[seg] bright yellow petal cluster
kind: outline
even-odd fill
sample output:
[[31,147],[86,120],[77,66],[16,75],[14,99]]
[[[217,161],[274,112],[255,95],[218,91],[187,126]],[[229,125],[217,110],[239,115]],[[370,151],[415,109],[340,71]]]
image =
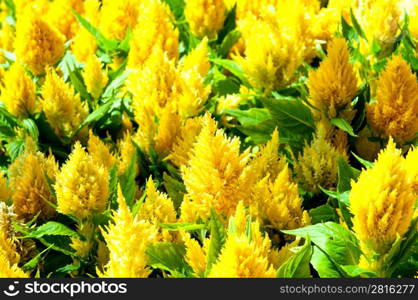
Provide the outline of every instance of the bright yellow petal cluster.
[[102,92],[108,81],[107,72],[102,70],[102,66],[100,61],[97,56],[91,54],[87,59],[83,74],[83,78],[88,92],[92,95],[94,99],[98,99],[101,96]]
[[253,189],[252,210],[253,215],[258,216],[264,224],[277,230],[294,229],[310,224],[310,218],[306,211],[303,211],[302,204],[302,200],[299,195],[297,184],[293,183],[291,180],[289,168],[286,165],[274,180],[268,175],[260,181],[257,184]]
[[63,137],[68,136],[77,128],[87,115],[87,111],[80,99],[80,95],[75,93],[73,86],[65,82],[53,69],[49,69],[46,74],[45,81],[41,89],[43,113],[45,113],[47,120],[58,136]]
[[96,164],[101,165],[108,169],[112,168],[116,163],[116,159],[112,154],[109,149],[108,145],[105,144],[100,138],[95,135],[90,130],[88,143],[87,147],[89,155],[91,156],[93,160]]
[[154,48],[159,48],[165,52],[169,59],[177,60],[179,56],[179,33],[177,28],[173,25],[174,18],[169,7],[161,1],[157,0],[151,0],[147,6],[145,6],[138,19],[138,23],[133,31],[132,38],[130,42],[130,49],[128,61],[128,68],[140,68],[151,54]]
[[0,278],[27,278],[30,276],[27,274],[20,268],[15,264],[11,265],[7,258],[0,254]]
[[157,228],[146,221],[140,220],[137,216],[133,217],[119,188],[118,197],[118,202],[119,206],[118,210],[113,213],[113,223],[111,223],[102,232],[109,251],[109,261],[104,268],[104,272],[97,271],[100,277],[117,278],[142,278],[147,277],[152,271],[147,267],[148,259],[145,252],[149,245],[157,240],[158,231]]
[[210,39],[216,38],[218,31],[223,28],[224,23],[226,16],[226,6],[224,0],[186,0],[185,2],[186,4],[184,13],[187,21],[189,24],[191,32],[195,35],[200,38],[207,37]]
[[357,78],[353,67],[349,62],[349,52],[347,43],[344,38],[335,38],[328,46],[328,54],[317,70],[309,72],[309,78],[308,83],[309,93],[314,105],[324,113],[327,117],[332,118],[337,117],[338,111],[350,107],[352,101],[356,94],[358,89],[357,84]]
[[62,167],[56,178],[55,188],[57,199],[57,210],[62,213],[72,215],[81,220],[92,217],[95,214],[103,212],[107,206],[109,194],[109,176],[106,168],[97,164],[94,160],[82,147],[77,141],[73,150],[65,164]]
[[[382,263],[382,255],[386,254],[390,249],[395,240],[403,235],[409,229],[414,212],[414,207],[417,199],[413,184],[408,175],[408,170],[406,161],[402,156],[401,150],[397,149],[395,143],[390,138],[386,149],[381,151],[373,167],[363,171],[357,181],[352,183],[352,189],[350,193],[350,208],[353,214],[353,228],[360,242],[361,249],[365,256],[363,260],[362,265],[375,271],[380,272],[386,268]],[[378,254],[377,258],[374,254]]]
[[[133,159],[136,152],[136,147],[133,143],[132,140],[132,136],[128,132],[120,141],[118,145],[119,154],[118,169],[118,174],[120,175],[124,173],[126,171],[130,164],[132,159]],[[138,176],[140,171],[138,166],[139,165],[135,164],[135,172],[136,176]]]
[[247,165],[249,158],[248,150],[240,154],[240,142],[238,138],[227,138],[223,130],[217,129],[217,123],[209,115],[205,115],[204,124],[194,146],[188,165],[181,169],[183,178],[189,197],[189,201],[184,201],[181,208],[183,217],[189,215],[186,211],[194,211],[194,220],[184,220],[187,221],[194,221],[200,218],[205,220],[209,217],[212,206],[218,213],[228,217],[234,212],[238,201],[248,198],[248,186],[246,186],[247,179],[243,171]]
[[16,214],[22,219],[28,221],[38,214],[40,219],[47,219],[55,216],[55,210],[52,205],[56,202],[54,195],[51,192],[47,178],[53,181],[58,171],[58,166],[53,156],[45,157],[45,155],[32,149],[27,149],[9,166],[9,186],[12,191],[12,198],[14,205]]
[[4,75],[4,80],[3,86],[1,92],[1,101],[5,104],[8,111],[16,116],[24,118],[29,116],[33,114],[35,110],[36,100],[35,89],[35,84],[19,63],[14,63],[10,68]]
[[209,244],[209,240],[210,239],[206,238],[203,243],[203,248],[196,239],[191,238],[190,234],[186,232],[182,232],[181,235],[183,239],[186,249],[185,259],[187,263],[192,269],[195,274],[199,277],[204,277],[207,266],[207,256]]
[[65,36],[66,40],[71,39],[75,34],[79,28],[78,22],[75,16],[72,12],[73,9],[78,13],[82,13],[83,7],[83,0],[56,0],[51,2],[49,6],[48,12],[45,17],[47,21],[52,27],[57,29]]
[[71,238],[71,242],[70,246],[74,249],[76,250],[76,254],[82,258],[88,258],[89,255],[94,246],[94,241],[95,227],[93,223],[91,222],[87,222],[78,225],[77,232],[85,238],[85,240],[82,240],[78,238]]
[[16,52],[17,61],[26,66],[34,75],[38,75],[44,73],[46,67],[55,65],[64,54],[64,39],[62,35],[42,19],[42,17],[29,10],[22,15],[18,20],[16,26],[15,52]]
[[388,63],[385,69],[381,74],[377,83],[376,102],[370,104],[367,108],[367,117],[372,127],[380,137],[385,138],[392,136],[396,142],[403,143],[407,142],[417,137],[418,127],[418,82],[416,76],[412,73],[411,69],[405,60],[399,56],[394,56]]
[[295,163],[294,168],[297,180],[301,187],[306,190],[315,193],[320,193],[319,185],[323,188],[328,189],[335,187],[338,178],[338,158],[348,159],[345,149],[337,148],[333,145],[331,141],[327,136],[326,127],[319,123],[313,139],[310,144],[306,144],[301,154],[299,154]]
[[[5,50],[13,53],[15,34],[15,28],[6,21],[2,21],[4,22],[1,22],[0,41],[0,47]],[[0,55],[0,61],[3,62],[5,61],[3,52]]]

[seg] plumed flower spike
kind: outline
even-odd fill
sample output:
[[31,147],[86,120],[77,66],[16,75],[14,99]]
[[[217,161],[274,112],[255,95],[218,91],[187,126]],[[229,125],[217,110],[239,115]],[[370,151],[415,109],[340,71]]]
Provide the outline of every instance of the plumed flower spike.
[[62,167],[56,178],[55,188],[57,197],[57,210],[64,214],[69,214],[74,216],[81,220],[93,217],[95,214],[103,212],[106,208],[109,194],[108,180],[108,171],[101,165],[96,164],[92,157],[91,158],[77,141],[74,148],[67,161]]
[[55,210],[50,203],[54,204],[56,201],[54,196],[51,192],[46,178],[54,179],[58,170],[58,166],[53,156],[46,158],[43,154],[28,146],[28,141],[27,139],[25,151],[9,166],[9,186],[12,191],[12,200],[14,204],[16,213],[20,218],[28,221],[38,214],[40,219],[49,219],[55,215]]
[[187,205],[193,207],[196,219],[201,218],[205,220],[209,217],[212,206],[219,214],[229,217],[234,211],[238,201],[246,199],[248,195],[246,183],[246,178],[243,171],[247,165],[249,157],[248,150],[240,154],[240,142],[238,138],[227,138],[225,134],[222,130],[218,130],[216,122],[207,113],[204,118],[204,124],[194,146],[188,165],[181,169],[183,178],[190,200],[182,209],[186,209]]
[[87,114],[87,110],[80,100],[80,95],[75,93],[74,89],[71,85],[66,83],[51,67],[47,71],[44,83],[41,90],[43,112],[45,113],[47,120],[58,136],[63,137],[68,135],[76,129]]
[[117,211],[113,213],[113,221],[106,229],[101,231],[105,240],[109,251],[109,261],[104,268],[104,272],[97,271],[100,277],[117,278],[121,278],[125,277],[132,278],[142,278],[147,277],[152,271],[147,267],[148,259],[145,252],[151,243],[157,241],[157,236],[158,232],[155,226],[143,220],[139,220],[138,217],[133,217],[128,207],[119,186],[118,191],[118,201],[119,207]]
[[418,82],[416,76],[412,73],[411,69],[405,60],[399,56],[394,56],[387,64],[386,68],[381,74],[377,83],[376,102],[367,106],[367,117],[373,129],[377,132],[380,137],[385,138],[392,136],[395,141],[402,144],[415,138],[418,131]]
[[207,37],[210,39],[214,39],[217,35],[218,31],[223,27],[226,15],[226,6],[224,0],[187,0],[185,8],[185,16],[188,23],[189,23],[191,32],[198,37],[202,38]]
[[87,147],[89,154],[95,162],[96,163],[103,166],[108,169],[112,168],[115,165],[116,161],[115,157],[112,155],[109,149],[108,145],[107,145],[98,137],[94,135],[92,131],[90,131],[89,134],[89,138]]
[[83,7],[83,0],[56,0],[51,2],[49,6],[48,12],[45,17],[47,21],[52,27],[57,29],[65,36],[66,40],[71,39],[75,34],[79,28],[79,24],[75,16],[71,10],[75,10],[78,14],[82,13]]
[[35,84],[19,63],[14,63],[10,68],[5,74],[4,80],[4,84],[2,88],[2,100],[5,104],[8,111],[16,116],[21,117],[27,117],[34,113],[36,96],[35,93]]
[[102,70],[102,66],[100,61],[97,56],[93,55],[88,57],[83,74],[83,78],[87,88],[87,91],[97,100],[101,96],[103,89],[106,85],[108,81],[107,72],[104,70]]
[[310,96],[316,106],[330,119],[337,116],[339,110],[350,107],[351,102],[358,90],[357,83],[357,78],[353,67],[349,62],[349,52],[347,43],[344,38],[335,38],[328,46],[328,56],[320,64],[317,70],[309,72],[308,84]]
[[64,54],[64,40],[62,35],[46,23],[39,15],[29,10],[17,19],[16,29],[15,49],[17,61],[28,67],[28,69],[35,75],[43,74],[46,66],[54,66]]
[[373,262],[375,254],[383,255],[387,253],[396,239],[406,233],[410,225],[414,212],[414,207],[417,197],[410,179],[406,165],[405,160],[402,156],[401,150],[397,149],[395,143],[390,138],[386,149],[381,151],[373,167],[363,171],[357,181],[352,183],[352,189],[350,193],[350,207],[353,214],[353,228],[359,238],[362,251],[368,261],[367,267],[380,271],[388,266]]
[[163,50],[169,59],[177,60],[179,55],[179,34],[178,29],[173,25],[174,18],[169,7],[162,1],[152,0],[145,6],[138,19],[138,24],[135,28],[130,43],[130,50],[128,60],[128,68],[141,68],[145,61],[151,55],[153,48],[159,48]]
[[0,278],[28,278],[29,276],[20,268],[15,264],[11,265],[7,259],[7,258],[0,254]]

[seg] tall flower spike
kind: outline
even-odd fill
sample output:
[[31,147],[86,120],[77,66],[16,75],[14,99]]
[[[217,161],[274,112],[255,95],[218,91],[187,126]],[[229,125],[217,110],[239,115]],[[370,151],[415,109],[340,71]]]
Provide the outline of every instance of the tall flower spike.
[[[152,224],[157,226],[162,223],[176,223],[177,219],[176,212],[172,200],[165,194],[158,191],[157,190],[151,177],[150,177],[146,184],[146,198],[140,209],[138,213],[138,218],[147,221]],[[159,237],[162,241],[166,241],[168,242],[172,241],[176,236],[166,229],[161,229],[160,232]]]
[[17,61],[28,67],[28,69],[35,75],[43,74],[46,66],[54,66],[64,54],[64,40],[62,35],[50,26],[37,14],[30,11],[28,11],[18,18],[16,26],[16,30],[15,49]]
[[350,107],[352,100],[356,94],[358,89],[357,84],[357,78],[353,67],[349,62],[349,52],[347,44],[344,38],[335,38],[328,46],[328,56],[320,64],[317,70],[309,72],[309,77],[308,81],[309,93],[314,105],[324,113],[329,119],[336,117],[340,110]]
[[[124,173],[128,168],[137,151],[135,146],[132,141],[132,137],[130,133],[126,133],[124,137],[123,138],[119,140],[118,147],[119,153],[118,170],[118,174],[120,175]],[[135,177],[139,175],[140,170],[137,164],[135,164]]]
[[294,168],[296,173],[296,177],[298,182],[303,189],[316,193],[320,193],[319,186],[328,189],[333,188],[337,182],[338,171],[338,160],[340,157],[346,160],[348,159],[345,149],[343,151],[335,147],[327,136],[327,130],[323,123],[318,123],[316,132],[313,139],[310,144],[306,144],[302,153],[298,155]]
[[249,152],[240,153],[240,142],[238,138],[227,138],[225,134],[222,130],[218,130],[216,122],[207,114],[204,118],[204,125],[194,145],[189,162],[187,166],[183,166],[181,170],[184,183],[190,199],[181,210],[186,210],[187,205],[192,206],[195,212],[193,220],[184,220],[187,221],[195,221],[200,218],[206,220],[210,215],[210,211],[212,207],[220,214],[228,217],[233,213],[238,202],[247,198],[248,196],[246,181],[248,179],[243,175],[249,159]]
[[77,128],[87,115],[87,111],[80,99],[80,95],[75,93],[74,89],[71,85],[66,83],[53,69],[49,69],[46,74],[46,78],[41,90],[42,99],[42,107],[47,119],[47,120],[57,135],[62,137],[69,135]]
[[416,201],[416,195],[412,181],[409,177],[408,169],[405,160],[402,156],[401,150],[397,149],[395,144],[390,137],[387,148],[381,151],[373,167],[363,171],[360,175],[357,182],[352,182],[352,189],[350,193],[350,207],[353,214],[353,228],[360,242],[360,246],[364,256],[361,261],[361,266],[376,272],[380,276],[385,277],[385,269],[388,265],[384,263],[384,256],[391,248],[396,239],[406,233],[411,223],[412,218],[414,214],[414,208]]
[[9,167],[9,186],[12,191],[12,200],[14,204],[16,214],[22,219],[28,221],[38,214],[40,219],[49,219],[55,215],[55,210],[50,203],[56,203],[55,197],[51,192],[46,176],[53,180],[58,170],[58,166],[53,156],[46,157],[41,153],[27,148]]
[[416,77],[412,72],[406,61],[401,56],[394,56],[387,64],[386,68],[381,74],[377,82],[376,102],[370,104],[367,108],[367,118],[370,123],[379,136],[383,138],[393,137],[396,142],[403,144],[417,137],[418,127],[418,82]]
[[173,25],[174,18],[169,7],[161,1],[157,0],[151,0],[144,8],[138,19],[138,23],[133,32],[132,38],[130,42],[130,50],[128,60],[128,68],[141,68],[145,61],[151,54],[153,49],[157,47],[163,50],[169,59],[177,60],[179,56],[179,34],[178,29]]
[[73,150],[65,164],[62,167],[56,178],[55,188],[57,197],[57,210],[64,214],[69,214],[74,216],[81,220],[92,217],[96,214],[102,212],[106,209],[109,195],[108,172],[106,168],[101,165],[96,164],[94,160],[82,147],[77,141]]
[[108,81],[107,72],[102,70],[102,66],[100,61],[97,56],[91,54],[87,59],[84,71],[83,72],[83,78],[88,92],[97,100],[101,96],[102,92]]
[[87,147],[89,154],[95,162],[96,163],[103,166],[107,169],[109,169],[113,167],[116,163],[116,159],[111,153],[108,146],[98,137],[94,135],[92,131],[90,131],[89,134],[89,138]]
[[207,37],[210,39],[214,39],[217,35],[218,31],[223,27],[226,15],[226,6],[224,0],[186,0],[185,12],[185,16],[188,23],[189,23],[191,32],[195,35],[200,38]]
[[118,202],[119,206],[118,210],[113,213],[113,222],[102,231],[103,236],[109,250],[109,261],[104,268],[103,273],[98,270],[99,277],[118,278],[146,278],[152,271],[147,267],[148,259],[145,252],[150,244],[157,241],[158,230],[155,226],[137,217],[133,217],[123,197],[120,187],[118,189]]
[[307,212],[302,209],[302,199],[300,198],[297,185],[291,181],[288,166],[285,166],[275,179],[271,179],[267,176],[257,183],[253,190],[253,197],[251,206],[252,210],[261,220],[265,225],[270,226],[278,230],[291,229],[295,229],[310,224],[310,218]]
[[10,68],[5,74],[4,81],[1,98],[5,104],[8,111],[14,115],[20,117],[27,117],[34,113],[35,109],[35,102],[36,98],[35,91],[35,85],[31,78],[26,73],[23,67],[18,63],[14,63]]

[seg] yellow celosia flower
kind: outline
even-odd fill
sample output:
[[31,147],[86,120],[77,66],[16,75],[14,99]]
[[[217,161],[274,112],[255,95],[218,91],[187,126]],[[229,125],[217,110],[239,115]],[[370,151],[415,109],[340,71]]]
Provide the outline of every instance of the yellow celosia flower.
[[[1,22],[0,39],[0,48],[10,52],[13,52],[15,35],[15,28],[6,21],[2,21],[4,22]],[[0,61],[4,63],[4,55],[2,52],[0,55]]]
[[207,264],[207,255],[209,243],[209,239],[207,237],[204,241],[204,246],[202,247],[197,240],[193,239],[188,232],[182,232],[181,235],[183,239],[186,249],[185,259],[187,263],[192,269],[195,274],[199,277],[204,277]]
[[[172,201],[167,194],[157,191],[151,176],[146,183],[146,198],[140,209],[138,213],[138,218],[146,221],[152,224],[157,226],[161,223],[176,223],[177,219],[176,212]],[[165,229],[160,230],[159,238],[163,241],[171,242],[175,238],[175,234]]]
[[119,207],[117,211],[113,213],[113,223],[110,223],[102,232],[109,251],[109,261],[104,268],[103,273],[98,270],[99,277],[120,278],[128,277],[129,278],[142,278],[147,277],[152,271],[147,267],[148,259],[145,252],[149,245],[157,240],[158,231],[156,227],[145,221],[141,220],[137,217],[133,217],[119,188],[118,195],[118,201]]
[[100,28],[102,32],[107,38],[112,39],[117,39],[121,40],[124,39],[126,33],[129,28],[133,29],[136,25],[138,21],[138,16],[139,16],[144,3],[146,3],[149,1],[139,0],[130,0],[120,1],[108,0],[104,0],[101,9]]
[[106,168],[100,165],[96,164],[93,158],[85,152],[79,142],[76,142],[74,148],[67,161],[62,167],[56,178],[56,182],[54,186],[56,191],[57,201],[57,210],[64,214],[69,214],[74,216],[81,220],[92,217],[95,214],[103,212],[107,207],[109,192],[108,182],[109,178],[108,172]]
[[208,39],[204,38],[195,49],[191,51],[188,55],[186,55],[180,65],[180,70],[185,71],[196,70],[198,75],[202,77],[206,76],[210,69],[210,64],[208,56]]
[[383,138],[393,137],[396,142],[403,143],[407,142],[417,137],[418,127],[418,82],[416,77],[412,72],[408,64],[399,56],[394,56],[388,63],[385,69],[381,74],[377,82],[376,102],[367,106],[367,118],[370,123],[379,136]]
[[62,35],[53,28],[48,25],[41,17],[32,11],[28,11],[18,18],[16,26],[16,30],[15,49],[17,61],[28,67],[28,69],[35,75],[43,74],[46,66],[54,66],[64,54],[64,40]]
[[86,240],[82,240],[78,238],[71,238],[71,242],[70,246],[74,249],[76,250],[76,254],[82,258],[87,258],[89,255],[94,245],[95,240],[94,242],[95,227],[93,223],[91,222],[87,222],[78,225],[77,232],[82,235],[85,239]]
[[32,11],[33,14],[37,14],[43,16],[46,14],[49,8],[50,1],[48,0],[14,0],[16,10],[16,14],[17,18],[20,18],[23,13],[27,11]]
[[195,118],[191,118],[186,120],[185,124],[180,128],[180,132],[177,137],[172,147],[172,150],[169,156],[166,157],[166,159],[171,161],[175,166],[180,167],[183,165],[187,165],[190,157],[193,146],[196,141],[199,134],[202,128],[202,120],[200,116]]
[[385,276],[385,268],[389,267],[384,262],[384,256],[391,248],[396,239],[406,233],[411,223],[412,218],[414,214],[414,208],[416,201],[416,195],[412,181],[408,176],[408,170],[405,160],[402,156],[401,150],[396,149],[396,145],[391,138],[385,150],[381,151],[373,167],[362,171],[357,182],[352,182],[352,189],[350,193],[350,208],[353,214],[353,228],[360,242],[360,246],[364,256],[361,262],[361,266],[376,272],[380,276]]
[[7,202],[11,195],[11,191],[7,183],[7,179],[4,173],[2,172],[0,172],[0,202]]
[[335,38],[328,46],[328,56],[321,63],[317,70],[309,72],[309,79],[308,81],[309,93],[314,105],[324,113],[329,118],[335,118],[340,110],[350,107],[352,100],[356,94],[358,89],[357,84],[357,78],[353,67],[349,62],[349,51],[346,41],[342,38]]
[[226,15],[226,6],[224,0],[185,0],[186,4],[184,13],[187,21],[189,23],[191,32],[195,35],[200,38],[207,37],[210,39],[214,39],[217,35],[218,31],[223,28],[224,23]]
[[257,20],[251,15],[247,21],[252,26],[246,26],[247,30],[242,33],[245,43],[244,57],[236,56],[234,58],[242,67],[246,73],[250,84],[257,89],[263,89],[267,92],[283,87],[291,83],[295,78],[295,73],[297,69],[303,62],[303,49],[302,45],[297,37],[285,36],[283,31],[276,23],[272,23],[264,20]]
[[43,99],[42,102],[42,107],[48,121],[51,126],[57,135],[62,137],[67,136],[77,128],[87,115],[87,110],[80,100],[80,95],[75,93],[74,88],[69,84],[65,83],[63,79],[52,69],[48,69],[46,76],[45,81],[42,87],[41,94]]
[[346,152],[336,148],[326,136],[327,132],[322,123],[319,123],[314,138],[310,144],[305,145],[302,154],[299,154],[294,166],[297,180],[303,189],[316,193],[320,193],[319,186],[326,189],[333,188],[337,182],[338,172],[338,160],[340,157],[346,160],[348,159]]
[[46,17],[47,22],[54,28],[58,29],[66,38],[68,40],[72,38],[75,34],[79,27],[78,21],[75,16],[72,12],[72,9],[79,13],[82,13],[83,7],[83,0],[56,0],[51,2]]
[[253,189],[252,210],[253,214],[259,217],[266,225],[274,228],[277,230],[294,229],[308,225],[310,222],[310,218],[306,211],[303,211],[302,206],[302,200],[299,195],[297,185],[291,181],[289,169],[286,165],[274,180],[268,175],[261,180],[257,184]]
[[[136,152],[136,148],[132,141],[132,137],[130,133],[128,133],[120,140],[119,141],[118,148],[119,152],[118,173],[120,175],[124,173],[126,171],[130,164],[132,159],[133,159]],[[136,176],[138,176],[140,171],[138,166],[139,165],[135,164],[135,172]]]
[[17,264],[10,264],[6,257],[1,254],[0,255],[0,278],[27,278],[30,276],[29,275],[25,273],[22,269],[17,266]]
[[158,0],[151,0],[144,8],[138,19],[138,23],[133,31],[132,38],[130,42],[130,50],[128,60],[128,68],[141,68],[145,61],[151,54],[154,48],[159,48],[164,51],[169,59],[177,60],[179,55],[179,33],[177,28],[173,24],[174,17],[172,15],[170,8],[164,3]]
[[190,200],[182,203],[182,217],[191,216],[186,213],[183,216],[183,210],[194,209],[194,219],[184,221],[191,222],[201,218],[205,220],[209,217],[212,206],[218,213],[228,217],[233,213],[239,201],[248,198],[248,187],[246,184],[248,180],[244,173],[245,168],[249,159],[249,152],[240,153],[240,141],[236,137],[231,139],[227,138],[222,130],[217,130],[217,123],[207,114],[204,119],[204,124],[194,146],[188,165],[181,168],[182,175]]
[[53,156],[46,157],[41,153],[27,148],[9,167],[9,185],[12,192],[12,200],[14,204],[16,214],[22,219],[28,221],[38,214],[40,219],[47,219],[55,216],[55,210],[50,203],[56,203],[55,197],[51,192],[46,176],[52,180],[54,179],[58,170],[58,166]]
[[116,159],[111,153],[107,145],[103,142],[102,142],[100,138],[94,135],[92,131],[90,131],[89,136],[88,144],[87,147],[89,154],[92,158],[95,163],[103,166],[107,169],[111,169],[116,162]]
[[31,78],[26,73],[23,67],[18,63],[16,63],[11,66],[9,70],[5,72],[3,86],[1,92],[1,99],[4,103],[8,111],[13,114],[19,117],[27,117],[34,113],[35,109],[35,102],[36,98],[35,91],[35,85]]
[[[74,35],[73,41],[71,45],[71,49],[77,60],[81,62],[86,62],[89,57],[96,54],[97,46],[96,38],[89,32],[84,28],[79,28],[78,32]],[[84,3],[84,17],[88,21],[94,26],[98,26],[99,20],[100,1],[96,0],[85,0]]]
[[87,60],[84,70],[82,74],[88,92],[92,95],[94,99],[98,99],[101,96],[103,89],[106,85],[108,81],[107,72],[102,70],[102,66],[100,61],[97,56],[91,54]]

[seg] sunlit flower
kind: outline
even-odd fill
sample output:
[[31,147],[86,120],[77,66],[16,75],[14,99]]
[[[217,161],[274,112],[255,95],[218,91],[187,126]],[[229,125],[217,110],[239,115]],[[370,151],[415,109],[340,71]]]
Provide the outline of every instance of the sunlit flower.
[[92,95],[94,99],[98,99],[101,96],[102,92],[108,81],[107,72],[102,70],[102,66],[100,61],[97,56],[91,55],[87,59],[83,74],[83,78],[88,92]]

